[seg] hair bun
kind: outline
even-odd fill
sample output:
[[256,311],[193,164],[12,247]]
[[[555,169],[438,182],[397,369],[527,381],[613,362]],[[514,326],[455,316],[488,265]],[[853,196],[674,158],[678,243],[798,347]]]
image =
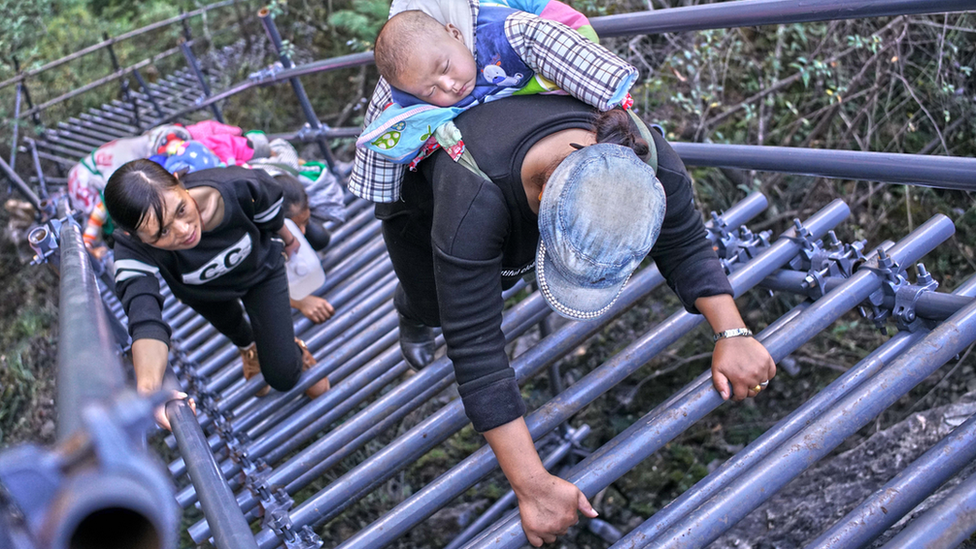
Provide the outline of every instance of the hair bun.
[[650,151],[649,145],[631,125],[631,119],[623,110],[614,109],[599,114],[593,124],[597,143],[608,143],[621,145],[631,148],[639,158],[646,161]]

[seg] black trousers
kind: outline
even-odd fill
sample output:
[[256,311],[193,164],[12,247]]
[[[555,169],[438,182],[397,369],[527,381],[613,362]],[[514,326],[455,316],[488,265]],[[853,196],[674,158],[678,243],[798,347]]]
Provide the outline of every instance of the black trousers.
[[[202,302],[186,303],[240,348],[255,343],[263,377],[270,386],[279,391],[287,391],[296,385],[302,373],[302,357],[301,350],[296,343],[290,308],[286,270],[282,267],[266,279],[250,288],[240,301]],[[244,317],[245,309],[250,322]]]
[[407,171],[402,184],[403,191],[400,203],[376,203],[375,216],[382,220],[382,233],[399,283],[395,291],[394,304],[399,313],[411,320],[420,322],[430,327],[437,327],[441,325],[434,272],[431,238],[433,198],[431,185],[417,172]]

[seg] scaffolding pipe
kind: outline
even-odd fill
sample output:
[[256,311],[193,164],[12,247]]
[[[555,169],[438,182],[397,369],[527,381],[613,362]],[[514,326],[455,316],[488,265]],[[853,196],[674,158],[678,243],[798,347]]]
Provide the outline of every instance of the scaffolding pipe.
[[27,78],[35,76],[46,71],[94,52],[109,45],[119,43],[130,38],[170,25],[176,22],[202,14],[209,10],[229,5],[239,0],[224,0],[180,15],[172,18],[157,22],[135,30],[124,33],[118,36],[93,45],[46,64],[38,68],[26,71],[0,83],[0,89],[8,86],[13,83],[21,82]]
[[[681,392],[655,409],[583,461],[567,479],[589,496],[604,488],[723,402],[713,387],[710,372],[705,372]],[[780,360],[861,301],[865,284],[855,275],[848,284],[814,304],[797,317],[796,321],[776,334],[776,338],[758,337],[776,362]],[[703,533],[729,528],[754,508],[748,498],[731,497],[725,489],[705,505],[722,504],[723,514],[709,516],[688,527],[683,521],[653,542],[654,547],[700,547],[714,540],[717,534],[706,541],[700,541]],[[892,248],[892,256],[902,263],[912,262],[952,235],[952,223],[943,216],[936,216]],[[526,542],[517,513],[495,529],[472,542],[468,547],[519,547]],[[755,478],[750,486],[757,497],[767,497],[777,490],[769,488],[773,477],[784,476],[795,469],[778,467]],[[798,434],[787,446],[787,453],[798,454],[797,448],[821,445],[806,443]],[[835,431],[844,423],[843,416],[826,425]],[[874,289],[881,285],[880,276],[874,283]],[[765,460],[759,466],[764,466],[777,460]],[[863,269],[857,273],[866,272],[876,275],[873,271]],[[730,280],[741,272],[737,271]]]
[[[321,135],[323,127],[312,107],[307,94],[299,78],[295,77],[288,79],[291,85],[305,117],[308,125],[317,136],[316,142],[322,155],[331,171],[335,172],[335,159],[326,141]],[[288,54],[284,51],[281,37],[275,24],[269,8],[265,7],[258,10],[258,16],[277,54],[282,65],[285,69],[292,68],[294,64]]]
[[[373,403],[364,410],[278,467],[268,478],[267,482],[274,485],[281,484],[291,488],[297,478],[320,474],[332,461],[325,461],[338,452],[351,452],[366,442],[386,425],[384,418],[401,417],[423,403],[428,398],[440,390],[441,385],[446,386],[453,382],[453,371],[449,358],[441,357]],[[540,294],[534,293],[504,313],[501,328],[508,342],[521,335],[524,330],[538,322],[541,316],[549,312]],[[251,494],[246,492],[238,495],[238,502],[246,513],[257,504],[257,499]],[[195,539],[206,539],[206,525],[199,523],[190,528],[191,537]]]
[[19,122],[19,116],[23,92],[23,83],[18,83],[16,90],[15,105],[13,119],[13,125],[11,143],[10,149],[11,148],[9,164],[11,166],[16,166],[16,159],[18,147]]
[[[831,178],[870,180],[891,183],[899,183],[969,191],[976,191],[976,159],[970,158],[855,151],[814,149],[787,147],[690,143],[671,143],[686,165],[693,166],[741,169],[808,175]],[[708,6],[726,6],[742,2],[735,2]]]
[[[702,504],[723,488],[770,454],[866,380],[877,374],[880,370],[921,339],[929,331],[924,329],[914,333],[900,332],[782,420],[707,476],[614,544],[612,549],[636,549],[655,539],[662,532]],[[956,290],[958,296],[976,295],[976,276]],[[767,341],[778,337],[772,325],[764,331]]]
[[[930,320],[944,320],[973,301],[974,295],[956,292],[952,294],[940,293],[933,291],[927,291],[919,294],[915,303],[915,313],[918,318]],[[817,294],[817,289],[803,282],[808,273],[786,270],[780,270],[763,281],[760,286],[771,290],[785,291],[815,298]],[[824,287],[828,293],[843,283],[846,279],[839,277],[824,277]],[[885,295],[881,306],[890,310],[894,308],[896,300],[894,295]]]
[[34,192],[19,176],[4,159],[0,158],[0,170],[8,179],[15,188],[28,200],[38,213],[42,210],[40,198]]
[[[851,547],[864,547],[907,514],[939,487],[976,458],[976,416],[972,416],[964,423],[955,429],[848,514],[805,548],[810,549],[841,549]],[[921,542],[902,545],[906,547],[933,547]],[[957,531],[942,524],[940,528],[942,532]],[[945,547],[954,547],[965,538],[961,538],[952,545],[941,545]],[[913,526],[921,519],[916,519]]]
[[49,197],[46,178],[43,172],[41,165],[36,143],[33,139],[26,137],[23,139],[28,143],[34,168],[37,175],[39,196],[43,200],[47,200]]
[[[526,423],[534,439],[549,432],[600,395],[621,381],[703,321],[703,317],[680,310],[561,394],[527,417]],[[347,541],[341,547],[377,547],[384,546],[468,488],[493,469],[498,464],[489,447],[485,446],[410,498]],[[753,286],[766,275],[791,259],[803,245],[794,238],[796,231],[793,227],[774,244],[731,276],[730,281],[738,293]],[[816,237],[821,236],[850,214],[847,206],[841,200],[836,200],[807,221],[806,227]],[[545,340],[524,354],[542,353],[550,357],[555,354],[547,348]],[[304,524],[304,517],[297,516],[307,505],[303,505],[293,513],[293,521]],[[323,504],[318,495],[312,498],[320,507],[316,511],[321,512]],[[656,280],[659,284],[663,279],[654,266]],[[340,484],[341,480],[330,485],[330,491]],[[387,447],[391,452],[395,444]],[[564,327],[557,334],[568,330]]]
[[882,549],[915,549],[923,547],[927,549],[951,549],[961,546],[976,530],[976,520],[972,520],[976,512],[976,474],[973,474],[950,492],[947,496],[918,518],[913,521],[894,538],[883,546]]
[[62,222],[59,236],[60,258],[59,336],[58,353],[57,394],[58,415],[57,438],[62,441],[82,426],[81,411],[87,403],[107,400],[125,387],[123,368],[118,354],[113,349],[111,332],[101,302],[95,275],[83,242],[81,227],[70,217],[66,199],[59,204],[59,212]]
[[973,10],[973,3],[969,0],[886,0],[882,2],[875,0],[818,0],[814,2],[799,0],[740,0],[732,2],[674,8],[669,9],[591,18],[592,27],[602,37],[694,31],[710,29],[744,27],[889,16],[938,13]]
[[235,503],[234,495],[220,471],[206,443],[206,439],[195,418],[193,412],[185,400],[172,400],[166,406],[166,413],[178,442],[180,453],[188,459],[190,475],[193,485],[199,488],[201,495],[201,506],[208,522],[212,527],[215,544],[218,549],[258,549],[249,525]]
[[[701,547],[711,542],[761,503],[773,495],[807,466],[822,457],[952,357],[971,343],[976,336],[976,302],[965,308],[935,329],[885,369],[853,390],[835,406],[825,412],[807,428],[781,445],[773,455],[759,463],[720,491],[711,499],[653,541],[655,547]],[[892,256],[904,249],[903,244],[917,235],[916,231],[892,250]],[[934,221],[952,224],[938,215],[925,225],[932,225]],[[717,517],[722,517],[723,524],[716,524]],[[797,335],[806,340],[806,331]]]
[[[444,549],[459,549],[471,539],[498,519],[511,508],[517,505],[517,497],[514,491],[510,490],[493,503],[489,509],[474,521],[451,541]],[[543,466],[550,471],[564,459],[574,447],[579,447],[591,431],[589,425],[585,424],[576,429],[569,428],[569,438],[565,440],[543,460]]]
[[[187,62],[201,87],[205,97],[209,99],[212,95],[210,88],[205,75],[201,69],[197,60],[191,49],[189,41],[181,41],[179,46]],[[216,102],[210,102],[209,106],[215,117],[220,123],[225,123],[222,113]]]

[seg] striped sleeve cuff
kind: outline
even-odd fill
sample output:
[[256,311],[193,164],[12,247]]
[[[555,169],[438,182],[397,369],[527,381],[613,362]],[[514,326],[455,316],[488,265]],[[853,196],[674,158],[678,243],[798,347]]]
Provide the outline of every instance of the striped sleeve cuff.
[[133,259],[122,259],[115,262],[116,271],[115,278],[116,285],[117,284],[129,279],[141,276],[155,276],[159,271],[158,267]]

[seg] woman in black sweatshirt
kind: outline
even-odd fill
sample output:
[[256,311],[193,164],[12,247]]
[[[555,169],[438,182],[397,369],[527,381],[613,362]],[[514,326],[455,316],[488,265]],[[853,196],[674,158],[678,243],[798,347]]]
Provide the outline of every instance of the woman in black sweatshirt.
[[[159,390],[167,362],[171,329],[162,317],[162,301],[157,274],[168,284],[174,295],[205,318],[241,350],[245,379],[261,373],[267,383],[281,392],[296,386],[303,370],[315,365],[315,360],[294,334],[283,253],[294,254],[299,243],[283,224],[282,193],[275,180],[263,171],[233,167],[202,170],[178,178],[150,160],[135,160],[120,167],[110,178],[104,193],[106,207],[114,222],[128,234],[119,234],[115,243],[116,289],[128,317],[137,389],[143,395]],[[314,398],[329,389],[328,378],[324,378],[307,391]],[[157,420],[168,428],[166,418],[158,411]],[[243,317],[246,309],[250,323]]]

